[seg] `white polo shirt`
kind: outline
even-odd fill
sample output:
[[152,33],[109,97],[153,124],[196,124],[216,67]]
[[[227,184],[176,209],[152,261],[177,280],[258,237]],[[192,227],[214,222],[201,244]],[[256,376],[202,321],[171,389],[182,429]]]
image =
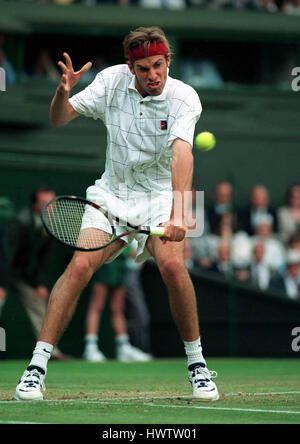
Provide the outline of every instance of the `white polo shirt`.
[[168,76],[162,95],[142,97],[135,87],[135,76],[131,74],[127,65],[123,64],[110,67],[100,72],[89,86],[71,98],[70,102],[75,110],[84,116],[102,120],[107,129],[106,163],[105,170],[100,180],[95,183],[118,197],[121,184],[125,184],[131,194],[138,192],[148,192],[163,193],[172,191],[170,162],[172,157],[171,144],[177,137],[193,145],[195,125],[200,116],[202,108],[198,95],[192,87]]

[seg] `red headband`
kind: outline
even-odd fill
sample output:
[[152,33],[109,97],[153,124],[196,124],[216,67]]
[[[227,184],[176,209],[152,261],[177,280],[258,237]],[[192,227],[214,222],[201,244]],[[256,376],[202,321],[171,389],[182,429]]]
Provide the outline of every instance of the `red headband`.
[[164,42],[151,42],[146,46],[140,45],[129,50],[128,53],[128,58],[131,63],[134,63],[136,60],[151,56],[158,55],[168,55],[168,50]]

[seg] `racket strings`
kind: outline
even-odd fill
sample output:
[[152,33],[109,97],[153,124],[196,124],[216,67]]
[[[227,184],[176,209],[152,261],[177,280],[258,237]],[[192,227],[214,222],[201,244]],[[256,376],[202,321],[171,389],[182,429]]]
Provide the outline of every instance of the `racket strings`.
[[[87,205],[82,201],[74,199],[60,199],[54,201],[47,206],[44,217],[51,232],[61,241],[69,246],[82,248],[87,250],[100,247],[108,244],[112,240],[112,235],[96,228],[92,228],[82,229],[82,219]],[[95,211],[100,211],[96,209],[92,209]]]

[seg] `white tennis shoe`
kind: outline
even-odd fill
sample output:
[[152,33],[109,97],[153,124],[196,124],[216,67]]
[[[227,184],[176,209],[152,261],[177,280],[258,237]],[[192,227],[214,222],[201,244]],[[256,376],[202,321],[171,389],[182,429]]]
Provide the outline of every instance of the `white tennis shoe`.
[[218,390],[215,383],[214,384],[213,378],[217,377],[217,372],[213,371],[209,371],[204,363],[197,363],[189,366],[188,379],[191,384],[193,392],[193,396],[198,399],[204,401],[216,401],[219,399],[219,395]]
[[152,358],[151,354],[146,353],[130,344],[124,344],[117,347],[117,360],[118,360],[122,362],[146,362],[150,361]]
[[19,401],[32,401],[43,400],[43,391],[45,391],[45,386],[44,382],[46,374],[43,370],[33,366],[29,366],[25,371],[22,376],[16,388],[15,399]]
[[97,363],[106,361],[106,358],[102,352],[97,348],[91,348],[87,347],[84,352],[83,357],[83,359],[88,360],[86,361]]

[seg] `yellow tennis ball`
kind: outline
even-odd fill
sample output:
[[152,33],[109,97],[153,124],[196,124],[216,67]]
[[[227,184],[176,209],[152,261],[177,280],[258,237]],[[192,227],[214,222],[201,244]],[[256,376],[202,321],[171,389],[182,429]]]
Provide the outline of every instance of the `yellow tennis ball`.
[[195,139],[195,143],[198,148],[203,151],[208,151],[214,148],[216,141],[215,137],[212,133],[208,132],[202,132],[198,134]]

